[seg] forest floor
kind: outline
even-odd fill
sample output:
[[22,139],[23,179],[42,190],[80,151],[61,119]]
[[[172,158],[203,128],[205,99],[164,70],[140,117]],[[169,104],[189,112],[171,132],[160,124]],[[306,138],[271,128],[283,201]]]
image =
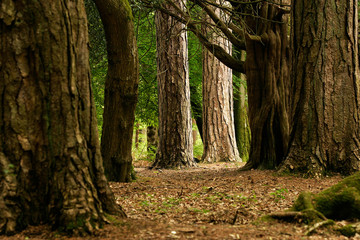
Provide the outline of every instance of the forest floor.
[[[301,191],[310,191],[316,193],[336,183],[341,180],[341,176],[333,176],[320,179],[306,179],[294,176],[279,176],[273,171],[239,171],[240,164],[232,163],[199,164],[198,168],[183,170],[149,170],[147,162],[135,162],[138,180],[131,183],[110,183],[118,202],[123,208],[129,218],[117,220],[115,224],[109,225],[98,231],[95,236],[82,238],[78,237],[69,238],[55,232],[51,232],[48,226],[31,227],[16,235],[5,239],[147,239],[348,239],[336,230],[337,226],[346,224],[346,222],[336,222],[335,226],[319,228],[310,236],[306,236],[309,226],[299,222],[295,223],[290,223],[279,221],[260,221],[261,217],[267,214],[284,210],[290,208]],[[360,235],[356,235],[353,239],[360,239]]]

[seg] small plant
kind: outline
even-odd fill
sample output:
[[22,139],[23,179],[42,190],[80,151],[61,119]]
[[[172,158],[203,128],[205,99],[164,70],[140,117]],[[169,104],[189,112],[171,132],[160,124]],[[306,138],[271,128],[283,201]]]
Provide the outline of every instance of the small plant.
[[201,213],[205,214],[210,212],[210,210],[206,209],[201,209],[193,208],[189,208],[189,211],[196,213]]
[[141,202],[140,205],[144,207],[147,207],[151,205],[152,204],[148,201],[145,200]]
[[193,198],[197,198],[201,195],[198,193],[191,193],[191,197]]
[[273,196],[274,200],[275,201],[277,202],[283,199],[285,199],[285,194],[289,192],[288,191],[286,188],[280,188],[282,189],[278,189],[274,192],[271,192],[270,195]]

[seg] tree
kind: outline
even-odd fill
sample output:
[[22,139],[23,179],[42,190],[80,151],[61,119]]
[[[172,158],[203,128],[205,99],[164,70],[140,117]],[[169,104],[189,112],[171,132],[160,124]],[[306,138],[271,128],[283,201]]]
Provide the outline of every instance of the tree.
[[[155,19],[157,34],[157,49],[158,53],[157,58],[159,110],[159,142],[156,159],[153,166],[166,168],[181,167],[190,167],[195,165],[193,157],[192,128],[190,105],[190,94],[187,49],[187,35],[184,30],[184,25],[168,15],[158,11],[156,14]],[[182,0],[178,0],[175,5],[180,8],[184,7]],[[174,9],[171,5],[164,6],[169,9]]]
[[[236,161],[240,160],[236,142],[235,134],[233,108],[232,74],[232,70],[220,62],[210,51],[205,48],[203,51],[203,132],[204,153],[201,159],[206,162],[231,161]],[[203,26],[204,34],[213,42],[227,50],[230,54],[232,50],[231,44],[222,34],[206,25],[212,24],[210,17],[206,17],[205,23],[210,23]],[[226,14],[221,15],[220,10],[217,10],[216,13],[226,22]],[[217,1],[217,3],[224,4],[224,1]]]
[[[252,5],[260,15],[246,17],[246,21],[247,25],[255,35],[246,34],[246,62],[245,66],[247,82],[249,113],[249,120],[251,132],[251,143],[249,160],[243,169],[245,170],[253,168],[266,169],[273,169],[281,164],[286,153],[289,139],[288,99],[289,79],[289,47],[288,43],[287,12],[280,5],[264,2],[261,4]],[[275,3],[281,4],[283,1],[275,1]],[[246,10],[237,9],[241,11]]]
[[105,177],[100,150],[95,109],[89,76],[87,22],[83,1],[54,0],[50,3],[44,0],[34,1],[2,1],[0,12],[0,93],[1,106],[0,119],[0,233],[11,234],[30,225],[48,223],[58,229],[71,232],[76,231],[90,231],[102,225],[106,220],[105,213],[126,215],[116,203]]
[[[233,98],[234,106],[234,120],[236,141],[240,157],[243,161],[247,161],[249,157],[250,145],[250,140],[251,138],[250,133],[250,129],[248,117],[247,91],[246,86],[246,75],[242,73],[234,72],[233,78],[233,82],[234,100]],[[234,48],[233,53],[234,55],[238,55],[238,58],[242,60],[246,60],[245,59],[246,52],[244,50],[238,51]]]
[[134,29],[133,18],[130,6],[127,0],[112,1],[108,0],[94,0],[99,11],[104,27],[107,45],[108,59],[108,71],[105,86],[105,99],[104,104],[103,127],[101,142],[101,149],[104,162],[104,166],[106,175],[110,181],[128,182],[132,180],[131,176],[132,164],[132,140],[135,117],[135,110],[138,94],[139,69],[137,47]]
[[[201,7],[214,22],[216,26],[238,50],[246,50],[247,54],[246,64],[242,61],[234,57],[218,44],[211,42],[208,37],[201,32],[199,28],[201,21],[188,10],[184,11],[174,6],[174,10],[165,9],[160,3],[150,3],[145,0],[141,0],[149,5],[160,10],[186,25],[188,30],[193,32],[200,42],[219,59],[222,63],[236,71],[247,75],[248,93],[249,119],[251,134],[250,156],[244,170],[253,168],[268,169],[273,169],[280,165],[286,153],[289,139],[289,120],[288,116],[289,100],[289,65],[288,30],[287,26],[288,2],[280,0],[271,2],[229,1],[233,7],[224,7],[212,1],[191,0],[193,4]],[[231,16],[232,22],[224,22],[213,10],[210,6],[214,6]],[[173,5],[171,0],[165,0],[167,4]],[[192,5],[187,9],[193,9]]]
[[292,112],[291,117],[292,129],[289,153],[281,170],[299,171],[314,175],[320,174],[326,171],[334,171],[346,174],[359,170],[359,155],[358,151],[359,139],[359,103],[357,31],[357,0],[339,2],[335,5],[330,1],[325,0],[319,1],[311,1],[295,0],[293,4],[292,17],[292,47],[293,51],[292,74]]

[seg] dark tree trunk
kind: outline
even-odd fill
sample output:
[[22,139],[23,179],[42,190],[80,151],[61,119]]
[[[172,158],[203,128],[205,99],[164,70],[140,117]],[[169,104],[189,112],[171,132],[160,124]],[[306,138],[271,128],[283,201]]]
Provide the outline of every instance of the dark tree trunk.
[[[190,94],[187,49],[187,35],[184,29],[185,25],[178,22],[164,13],[157,12],[155,18],[157,33],[157,58],[159,109],[159,144],[157,152],[157,156],[153,166],[165,168],[178,168],[196,166],[193,157],[192,127],[190,105]],[[180,8],[184,7],[184,1],[178,0],[175,2]],[[170,10],[171,6],[165,5]]]
[[139,130],[140,124],[138,123],[136,124],[135,137],[135,141],[134,139],[135,143],[135,148],[138,149],[139,147],[139,142],[140,128]]
[[259,168],[260,169],[274,169],[282,162],[287,150],[289,138],[288,105],[289,74],[288,47],[288,33],[287,18],[279,7],[273,4],[263,2],[258,10],[261,18],[257,18],[247,17],[247,24],[257,36],[256,38],[250,35],[246,35],[246,49],[247,53],[245,66],[247,79],[249,114],[249,118],[251,133],[251,144],[249,160],[243,169]]
[[332,171],[349,174],[359,170],[359,92],[357,34],[358,15],[357,8],[358,1],[339,1],[335,4],[328,0],[317,1],[313,0],[295,0],[293,4],[292,27],[292,44],[293,49],[292,76],[292,110],[292,129],[289,153],[281,170],[299,171],[312,175],[320,175],[325,171]]
[[147,129],[147,148],[148,154],[153,155],[156,153],[158,143],[158,139],[157,128],[153,126],[148,126]]
[[95,0],[98,9],[104,26],[107,44],[108,58],[108,72],[105,84],[105,96],[103,122],[103,129],[101,141],[101,149],[104,162],[104,166],[106,175],[110,181],[127,182],[131,181],[132,153],[132,144],[133,130],[135,118],[135,110],[138,94],[138,84],[139,72],[137,48],[136,40],[134,31],[133,18],[130,6],[128,0],[121,0],[117,1],[107,0]]
[[105,178],[99,143],[95,110],[89,76],[87,22],[83,1],[54,0],[50,2],[43,0],[35,1],[1,1],[0,16],[0,110],[0,233],[11,234],[26,227],[27,225],[49,223],[55,228],[67,231],[91,231],[105,222],[104,212],[124,214],[116,203]]
[[[233,106],[232,75],[232,70],[219,61],[210,51],[205,48],[203,50],[203,79],[202,83],[203,101],[203,136],[204,152],[201,160],[207,162],[232,161],[239,161],[240,159],[236,143],[234,123]],[[231,43],[225,38],[217,33],[211,28],[204,26],[203,29],[204,34],[208,35],[209,39],[216,44],[222,47],[230,54],[232,51]],[[222,20],[226,21],[225,16],[221,16],[220,10],[215,10]],[[205,21],[211,24],[212,22],[209,17],[205,17]]]

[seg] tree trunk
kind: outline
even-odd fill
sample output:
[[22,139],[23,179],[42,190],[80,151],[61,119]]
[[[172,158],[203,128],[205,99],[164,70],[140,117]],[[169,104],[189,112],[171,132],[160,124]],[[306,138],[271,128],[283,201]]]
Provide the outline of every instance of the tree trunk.
[[[238,81],[235,85],[233,81],[234,97],[234,120],[236,141],[240,157],[243,161],[247,161],[249,159],[250,143],[251,136],[250,135],[250,128],[248,118],[247,95],[245,87],[246,75],[244,74],[235,72]],[[245,62],[245,56],[246,52],[241,50],[238,54],[240,59]]]
[[140,131],[139,127],[140,129],[140,124],[138,123],[136,124],[135,137],[135,148],[138,149],[139,147],[139,139]]
[[108,72],[105,84],[105,96],[103,122],[103,129],[101,143],[101,149],[104,162],[104,166],[106,175],[110,181],[125,182],[131,181],[132,153],[132,144],[133,130],[135,118],[135,110],[138,94],[138,88],[139,72],[137,48],[136,40],[134,31],[133,18],[130,6],[128,0],[110,1],[112,0],[95,0],[98,9],[104,26],[107,44],[108,58]]
[[276,5],[268,3],[262,3],[258,10],[260,18],[247,17],[247,25],[259,38],[254,38],[248,34],[246,37],[246,49],[247,53],[245,66],[247,79],[249,114],[249,118],[251,133],[251,144],[249,160],[243,169],[259,168],[260,169],[274,169],[282,162],[287,150],[287,146],[289,138],[288,105],[289,73],[288,50],[288,33],[287,18],[281,9]]
[[313,1],[297,0],[293,2],[292,29],[292,45],[293,49],[292,76],[292,110],[292,129],[289,153],[281,170],[299,171],[312,175],[320,175],[325,171],[332,171],[349,174],[359,170],[359,104],[357,31],[357,1],[338,1],[336,5],[330,0]]
[[[157,49],[158,85],[159,107],[159,144],[156,159],[153,166],[165,168],[178,168],[195,166],[193,155],[193,145],[191,133],[192,127],[190,105],[190,94],[187,49],[187,35],[184,29],[185,25],[178,22],[168,15],[158,11],[155,16],[155,20],[157,33]],[[184,8],[184,1],[177,0],[176,3],[180,8]],[[171,5],[166,5],[167,8],[171,9]]]
[[148,155],[152,156],[156,154],[157,147],[158,143],[158,139],[157,128],[153,126],[148,126],[147,129],[147,149]]
[[[201,100],[197,100],[200,98],[202,98],[201,93],[199,94],[196,89],[195,87],[191,87],[190,85],[191,104],[191,109],[193,114],[194,120],[195,118],[196,125],[198,129],[200,137],[203,143],[203,134],[202,130],[203,128],[202,111],[202,107]],[[195,144],[195,143],[196,142],[192,143]]]
[[[211,52],[204,48],[203,51],[203,135],[204,152],[201,160],[207,162],[230,161],[236,161],[241,160],[238,151],[236,143],[234,123],[233,106],[232,75],[232,70],[219,61]],[[203,30],[205,35],[207,32],[207,34],[211,40],[225,49],[230,53],[232,52],[231,43],[218,33],[208,27],[204,26]],[[211,23],[209,16],[204,21]],[[220,15],[220,10],[215,10],[216,13]],[[225,16],[220,16],[221,20],[225,18]]]
[[70,232],[79,231],[91,231],[105,222],[104,212],[124,214],[116,203],[105,178],[100,151],[95,110],[89,75],[87,21],[83,1],[54,0],[50,2],[45,0],[33,1],[1,1],[0,16],[0,100],[1,104],[0,121],[0,233],[11,234],[30,225],[49,223],[55,228]]

